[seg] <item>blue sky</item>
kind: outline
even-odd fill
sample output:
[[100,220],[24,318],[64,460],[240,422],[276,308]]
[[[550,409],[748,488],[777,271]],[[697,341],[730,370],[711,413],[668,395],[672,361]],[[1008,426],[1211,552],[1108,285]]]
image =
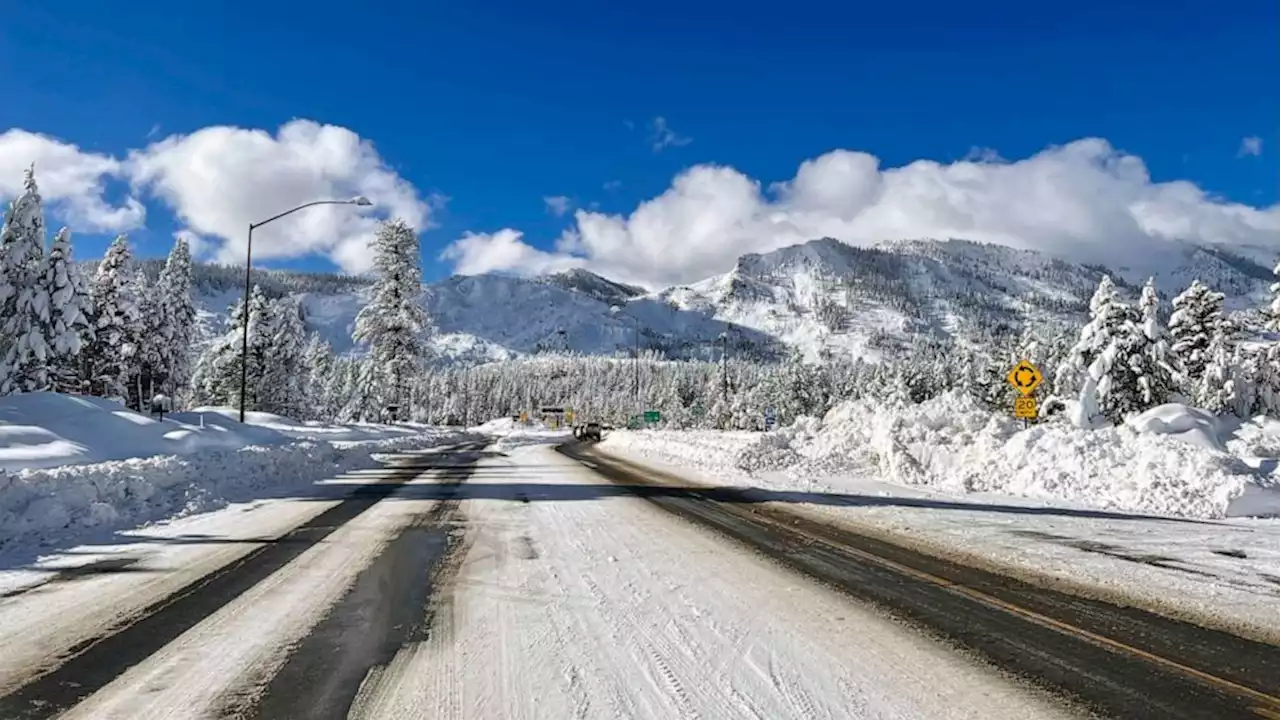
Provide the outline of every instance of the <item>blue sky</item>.
[[[449,197],[423,236],[428,276],[446,275],[451,266],[435,256],[465,232],[488,234],[517,228],[530,248],[546,252],[575,218],[549,212],[544,196],[568,196],[574,206],[627,216],[640,203],[664,192],[680,172],[703,163],[723,164],[764,185],[793,178],[800,163],[839,148],[870,153],[887,169],[925,158],[949,164],[985,147],[1012,161],[1082,138],[1097,137],[1144,161],[1154,182],[1187,179],[1215,197],[1256,207],[1274,205],[1280,185],[1277,4],[1272,0],[1219,3],[813,3],[697,2],[603,3],[445,2],[395,3],[395,9],[349,3],[107,3],[73,0],[61,3],[22,3],[8,9],[0,29],[0,66],[8,68],[0,129],[22,128],[116,159],[172,134],[223,125],[274,131],[296,117],[347,128],[373,144],[382,161],[425,199],[435,192]],[[145,227],[130,232],[144,254],[162,253],[181,224],[165,201],[140,194],[147,211]],[[654,149],[653,126],[659,116],[683,143]],[[81,233],[80,256],[100,254],[105,233]],[[106,177],[106,200],[114,204],[130,193],[127,181]],[[331,267],[322,256],[274,261],[275,265]],[[1261,154],[1240,154],[1244,137],[1261,138]]]

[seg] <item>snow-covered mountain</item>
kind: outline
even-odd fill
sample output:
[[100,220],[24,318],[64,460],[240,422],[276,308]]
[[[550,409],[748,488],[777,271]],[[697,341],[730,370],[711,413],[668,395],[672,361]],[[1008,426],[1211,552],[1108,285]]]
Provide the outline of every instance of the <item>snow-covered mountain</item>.
[[[549,350],[611,355],[632,352],[638,323],[640,346],[673,357],[718,358],[720,334],[728,332],[731,354],[776,359],[796,348],[810,358],[825,354],[873,359],[886,350],[924,337],[951,338],[963,343],[1013,342],[1026,325],[1080,324],[1101,275],[1109,272],[1131,294],[1153,267],[1161,293],[1171,297],[1197,277],[1228,294],[1239,308],[1253,304],[1272,279],[1270,270],[1251,259],[1223,248],[1170,244],[1168,253],[1139,269],[1076,265],[1038,252],[958,240],[889,241],[874,247],[853,247],[832,239],[821,239],[767,253],[743,255],[727,273],[652,293],[579,269],[531,279],[499,275],[455,276],[425,286],[424,302],[438,329],[432,344],[442,359],[472,362],[502,359]],[[351,351],[350,330],[370,288],[368,279],[280,271],[255,271],[255,279],[270,295],[293,294],[300,298],[308,326],[322,335],[339,351]],[[228,308],[242,293],[242,269],[203,265],[196,270],[203,333],[212,335],[225,321]]]

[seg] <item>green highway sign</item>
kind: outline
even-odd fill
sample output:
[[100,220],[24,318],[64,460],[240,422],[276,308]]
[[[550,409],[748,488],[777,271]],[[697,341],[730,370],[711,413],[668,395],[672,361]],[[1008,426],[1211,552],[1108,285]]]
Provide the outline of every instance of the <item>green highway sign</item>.
[[649,410],[644,412],[644,421],[647,423],[656,423],[661,421],[661,412],[654,410]]

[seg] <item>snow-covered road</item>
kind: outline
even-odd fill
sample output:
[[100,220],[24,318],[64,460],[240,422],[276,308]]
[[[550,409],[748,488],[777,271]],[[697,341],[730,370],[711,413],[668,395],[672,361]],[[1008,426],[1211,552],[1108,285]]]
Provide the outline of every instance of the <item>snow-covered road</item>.
[[[846,585],[828,587],[770,557],[702,526],[668,505],[725,503],[676,492],[665,499],[619,480],[596,461],[570,458],[535,436],[399,456],[382,470],[355,473],[296,497],[241,505],[137,533],[137,542],[123,546],[78,548],[61,559],[65,571],[13,571],[0,587],[0,718],[155,719],[166,718],[440,718],[444,719],[681,718],[722,719],[1079,717],[1077,706],[977,657],[858,600]],[[1027,631],[997,609],[957,606],[957,623],[981,634],[1010,634],[1014,657],[1026,647],[1070,672],[1111,652],[1091,645],[1073,650],[1053,628]],[[1143,702],[1143,688],[1124,685],[1150,668],[1089,672],[1089,681],[1126,702]],[[888,576],[889,593],[921,593],[924,604],[950,613],[947,587],[918,588]],[[1204,691],[1166,684],[1173,701],[1194,709]],[[830,550],[800,547],[784,537],[778,543],[815,562],[830,562]],[[871,583],[883,568],[848,571]],[[1062,683],[1013,664],[1016,674]]]

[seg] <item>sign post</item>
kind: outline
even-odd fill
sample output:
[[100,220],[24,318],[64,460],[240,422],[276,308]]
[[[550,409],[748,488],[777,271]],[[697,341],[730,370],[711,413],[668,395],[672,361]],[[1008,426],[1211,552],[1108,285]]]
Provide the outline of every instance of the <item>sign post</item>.
[[1006,381],[1020,393],[1021,397],[1015,399],[1014,408],[1014,416],[1024,420],[1024,426],[1038,416],[1038,405],[1033,393],[1043,383],[1043,375],[1032,363],[1024,359],[1017,364],[1006,376]]

